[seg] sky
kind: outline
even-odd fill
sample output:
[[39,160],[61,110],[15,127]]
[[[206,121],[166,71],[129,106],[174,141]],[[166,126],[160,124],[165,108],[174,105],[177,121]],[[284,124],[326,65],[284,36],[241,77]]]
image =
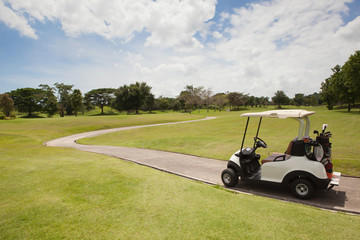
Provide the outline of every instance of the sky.
[[338,64],[343,65],[354,52],[360,49],[360,0],[182,0],[0,0],[0,93],[27,87],[37,88],[41,84],[53,85],[57,82],[71,85],[85,93],[96,88],[115,88],[137,82],[145,82],[152,87],[152,92],[157,97],[177,97],[186,85],[201,86],[215,93],[236,91],[259,97],[263,96],[272,97],[277,90],[282,90],[291,98],[297,93],[310,94],[320,91],[321,83],[332,74],[331,68]]

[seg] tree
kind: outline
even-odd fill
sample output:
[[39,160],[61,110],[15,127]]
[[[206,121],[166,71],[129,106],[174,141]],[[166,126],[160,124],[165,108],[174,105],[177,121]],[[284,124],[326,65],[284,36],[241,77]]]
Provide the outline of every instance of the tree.
[[213,96],[214,102],[214,103],[218,108],[220,112],[222,108],[228,103],[228,99],[226,94],[224,93],[218,93]]
[[256,104],[255,100],[256,102],[256,98],[253,96],[248,96],[246,101],[246,105],[250,105],[252,107],[254,107],[255,103]]
[[299,107],[303,105],[304,105],[305,95],[301,93],[297,93],[299,94],[295,94],[295,96],[293,100],[295,105]]
[[342,104],[344,103],[348,105],[348,111],[352,110],[351,109],[351,107],[355,102],[355,98],[353,90],[349,85],[349,83],[346,83],[344,76],[344,72],[339,65],[337,65],[331,70],[335,73],[330,77],[334,84],[336,94],[338,95],[339,100]]
[[321,85],[321,90],[320,95],[323,101],[327,103],[327,106],[328,110],[333,110],[333,108],[336,102],[336,98],[334,85],[332,81],[330,76],[329,78],[325,79],[325,82],[322,82]]
[[6,117],[10,117],[11,112],[14,110],[14,102],[12,98],[6,93],[2,94],[0,94],[0,110],[4,113]]
[[286,105],[288,104],[290,100],[283,91],[278,90],[272,98],[272,101],[274,105],[278,105],[278,108],[281,108],[281,105]]
[[170,103],[169,105],[169,101],[168,99],[161,96],[157,99],[157,104],[161,111],[164,112],[167,108],[168,110]]
[[212,92],[211,88],[207,88],[209,89],[203,89],[201,92],[201,98],[203,103],[206,107],[207,108],[207,112],[209,112],[209,106],[213,103]]
[[134,92],[139,93],[139,95],[137,95],[137,100],[135,106],[135,110],[138,115],[138,110],[144,105],[146,97],[150,95],[151,93],[151,87],[149,86],[144,82],[136,82],[135,84],[131,84],[130,87],[131,88],[132,88]]
[[309,106],[315,106],[319,104],[319,98],[320,98],[318,93],[315,92],[315,93],[308,95],[304,97],[304,105]]
[[183,104],[177,97],[175,100],[174,98],[171,105],[171,109],[173,109],[173,111],[181,111],[183,108],[185,104],[184,105],[184,101]]
[[10,92],[9,95],[13,100],[15,105],[19,112],[27,112],[28,116],[32,116],[33,112],[42,110],[41,109],[41,102],[44,91],[42,89],[26,88],[21,88]]
[[332,110],[334,106],[338,101],[340,99],[340,95],[342,94],[339,88],[340,88],[339,82],[341,82],[340,77],[340,69],[341,71],[339,64],[332,69],[333,73],[329,78],[328,78],[324,80],[326,81],[321,83],[321,90],[320,95],[323,100],[327,103],[327,109]]
[[95,106],[99,106],[101,110],[101,114],[104,114],[104,109],[103,111],[104,106],[110,106],[113,99],[114,99],[114,95],[115,89],[109,88],[99,88],[101,89],[96,89],[92,90],[85,94],[85,98],[86,106],[91,106],[91,105]]
[[204,88],[203,86],[197,87],[193,87],[193,85],[187,85],[184,91],[182,91],[178,97],[180,101],[183,100],[186,104],[187,108],[189,109],[189,113],[191,113],[193,107],[198,107],[200,110],[202,100],[201,99],[201,92],[202,92]]
[[155,96],[153,94],[149,94],[145,97],[144,106],[149,112],[150,113],[152,112],[155,102]]
[[71,102],[70,96],[72,92],[72,89],[74,85],[66,85],[62,83],[56,83],[54,84],[58,91],[59,97],[59,112],[61,117],[64,117],[65,113],[65,111],[67,115],[71,115],[73,111],[72,107]]
[[264,96],[260,97],[260,102],[259,100],[260,107],[261,109],[261,105],[262,106],[266,107],[269,103],[269,98],[267,97],[262,97]]
[[113,103],[112,104],[113,108],[114,108],[121,112],[122,111],[127,111],[127,114],[130,114],[131,109],[133,108],[132,103],[132,98],[131,94],[130,87],[126,85],[123,86],[118,88],[115,92],[115,99]]
[[354,53],[354,54],[350,56],[347,62],[343,65],[341,69],[343,80],[344,89],[346,89],[346,93],[342,96],[345,97],[345,98],[348,105],[348,111],[352,110],[351,109],[351,105],[352,105],[358,100],[360,100],[360,52],[359,50]]
[[38,85],[40,86],[43,91],[43,96],[41,101],[42,111],[42,112],[47,113],[48,117],[50,117],[54,115],[58,110],[58,106],[56,97],[54,93],[54,91],[55,89],[45,84]]
[[350,111],[355,102],[360,100],[360,52],[358,49],[354,54],[350,56],[347,62],[341,67],[337,64],[333,69],[332,67],[333,74],[328,78],[321,85],[321,97],[327,104],[328,109],[332,109],[334,105],[338,102],[347,104],[348,111]]
[[113,107],[118,110],[121,111],[125,110],[129,115],[131,111],[131,110],[135,110],[137,114],[139,112],[138,111],[143,104],[144,104],[146,96],[150,95],[151,94],[150,89],[151,91],[151,87],[149,86],[144,82],[141,83],[137,82],[135,84],[131,84],[130,86],[125,85],[121,87],[115,91],[115,97],[116,97],[113,103]]
[[230,105],[230,111],[232,106],[234,108],[241,106],[239,105],[243,105],[245,102],[245,95],[243,93],[235,92],[231,92],[227,94],[227,98]]
[[70,99],[73,111],[75,115],[76,116],[77,116],[79,111],[82,111],[83,107],[84,109],[83,101],[83,97],[81,91],[79,89],[75,89],[71,95],[70,94]]

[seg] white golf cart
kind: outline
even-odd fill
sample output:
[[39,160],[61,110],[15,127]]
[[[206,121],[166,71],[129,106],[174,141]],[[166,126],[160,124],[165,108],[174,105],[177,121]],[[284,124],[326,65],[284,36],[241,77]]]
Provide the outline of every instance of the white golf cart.
[[[285,184],[289,185],[296,197],[303,199],[310,199],[316,189],[330,189],[335,186],[339,185],[341,173],[337,172],[333,172],[331,160],[331,144],[328,139],[332,136],[330,132],[325,132],[327,124],[323,125],[322,132],[314,131],[317,136],[315,141],[309,137],[310,123],[308,116],[316,112],[301,110],[274,110],[270,111],[251,113],[245,113],[240,116],[247,117],[247,121],[242,142],[241,149],[232,155],[227,165],[227,169],[222,172],[221,177],[225,186],[230,187],[237,185],[239,178],[243,181],[253,180],[271,182]],[[274,153],[262,160],[260,165],[259,161],[261,156],[255,152],[259,148],[267,148],[267,144],[261,139],[258,136],[261,123],[263,117],[268,117],[284,119],[289,118],[295,119],[300,123],[299,127],[298,136],[290,142],[286,152],[282,154],[278,153]],[[250,117],[260,117],[256,135],[254,138],[254,146],[243,148],[249,123]]]

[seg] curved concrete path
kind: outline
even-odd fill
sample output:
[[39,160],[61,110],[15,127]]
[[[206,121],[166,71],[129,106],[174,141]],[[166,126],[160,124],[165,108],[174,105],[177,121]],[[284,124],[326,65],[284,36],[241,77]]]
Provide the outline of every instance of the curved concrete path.
[[[223,185],[221,181],[221,171],[226,168],[227,162],[219,160],[212,159],[177,153],[145,149],[114,146],[90,145],[85,145],[77,144],[76,140],[100,135],[113,132],[148,127],[194,122],[215,119],[215,117],[209,117],[204,119],[160,124],[146,125],[126,127],[95,131],[77,134],[53,140],[47,141],[44,145],[55,147],[69,147],[84,151],[102,154],[118,158],[136,163],[174,174],[214,185]],[[360,214],[360,178],[342,177],[341,181],[339,186],[327,192],[319,192],[312,200],[300,200],[292,196],[288,189],[278,185],[240,182],[233,190],[241,192],[269,197],[286,201],[295,202],[330,210],[343,211],[356,214]]]

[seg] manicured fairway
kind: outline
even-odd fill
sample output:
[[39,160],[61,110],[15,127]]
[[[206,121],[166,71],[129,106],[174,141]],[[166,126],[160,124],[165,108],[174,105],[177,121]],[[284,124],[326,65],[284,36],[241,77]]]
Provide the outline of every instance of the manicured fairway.
[[[18,119],[11,121],[0,121],[0,239],[232,239],[322,239],[330,237],[336,239],[358,239],[359,232],[360,217],[325,211],[297,204],[287,203],[271,199],[241,194],[235,194],[219,188],[203,184],[110,157],[78,151],[73,149],[45,147],[41,144],[47,140],[79,132],[123,126],[185,120],[202,116],[183,114],[154,114],[152,115],[90,117],[42,119]],[[199,126],[191,123],[179,130],[188,131],[192,128],[196,132]],[[236,114],[229,114],[228,118],[236,118]],[[228,132],[232,130],[225,127],[222,131]],[[215,121],[228,121],[226,117]],[[222,129],[215,129],[220,133]]]

